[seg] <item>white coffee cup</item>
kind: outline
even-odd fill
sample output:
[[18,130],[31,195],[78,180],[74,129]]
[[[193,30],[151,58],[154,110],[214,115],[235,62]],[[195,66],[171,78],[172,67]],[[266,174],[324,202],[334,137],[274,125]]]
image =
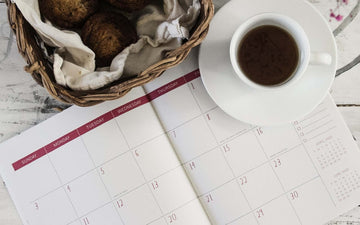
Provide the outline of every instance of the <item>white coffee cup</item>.
[[[233,34],[230,45],[230,58],[233,69],[242,81],[254,88],[266,90],[273,90],[286,87],[295,84],[302,76],[306,70],[309,64],[318,65],[330,65],[332,61],[331,55],[327,53],[315,52],[311,52],[309,40],[303,28],[293,19],[287,16],[275,13],[263,13],[258,15],[257,15],[250,18],[240,25]],[[299,53],[299,60],[296,68],[293,73],[285,82],[274,85],[263,85],[256,83],[248,78],[244,73],[241,68],[238,61],[238,49],[242,40],[247,33],[255,28],[264,25],[270,25],[277,26],[287,31],[294,39],[297,45]]]

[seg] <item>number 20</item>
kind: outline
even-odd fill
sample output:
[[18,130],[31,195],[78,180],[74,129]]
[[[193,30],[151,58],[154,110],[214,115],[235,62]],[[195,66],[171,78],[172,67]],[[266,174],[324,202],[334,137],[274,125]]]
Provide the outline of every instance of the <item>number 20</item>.
[[168,216],[169,222],[170,223],[172,223],[176,221],[177,219],[176,214],[174,213]]

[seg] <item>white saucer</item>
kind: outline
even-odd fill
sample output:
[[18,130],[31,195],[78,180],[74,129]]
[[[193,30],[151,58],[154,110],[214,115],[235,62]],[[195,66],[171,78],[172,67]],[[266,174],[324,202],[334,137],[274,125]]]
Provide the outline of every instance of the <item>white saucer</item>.
[[[199,66],[203,82],[209,94],[218,106],[231,116],[239,120],[249,123],[259,125],[277,125],[291,122],[300,118],[311,112],[324,98],[327,94],[335,77],[337,57],[337,50],[335,40],[329,27],[327,22],[311,4],[303,0],[253,0],[249,1],[243,0],[232,0],[221,8],[214,17],[210,25],[210,29],[206,38],[200,46],[199,61]],[[293,85],[277,91],[263,91],[251,88],[241,81],[234,72],[230,62],[229,51],[230,42],[232,35],[238,26],[248,18],[260,13],[273,12],[289,16],[294,19],[303,27],[310,41],[311,51],[316,52],[326,52],[330,54],[333,60],[331,65],[313,66],[309,66],[300,81]]]

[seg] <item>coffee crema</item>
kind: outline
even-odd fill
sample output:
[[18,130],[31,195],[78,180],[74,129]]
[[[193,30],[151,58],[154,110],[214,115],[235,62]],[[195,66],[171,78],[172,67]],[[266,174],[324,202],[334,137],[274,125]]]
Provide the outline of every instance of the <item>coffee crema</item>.
[[245,76],[246,76],[252,81],[261,85],[270,86],[283,84],[291,77],[296,69],[299,62],[299,51],[296,43],[293,37],[285,30],[279,27],[271,25],[262,25],[251,30],[245,35],[238,48],[238,52],[237,57],[239,65]]

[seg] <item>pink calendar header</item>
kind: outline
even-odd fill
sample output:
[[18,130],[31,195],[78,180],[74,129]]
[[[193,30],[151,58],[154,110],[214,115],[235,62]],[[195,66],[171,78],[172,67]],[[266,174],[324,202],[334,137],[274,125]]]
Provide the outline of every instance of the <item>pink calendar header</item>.
[[40,158],[64,145],[73,140],[103,124],[114,118],[119,116],[131,110],[147,103],[195,79],[200,77],[200,73],[198,69],[166,84],[143,96],[129,102],[100,116],[76,129],[66,134],[43,147],[30,154],[15,162],[12,165],[15,171],[16,171]]

